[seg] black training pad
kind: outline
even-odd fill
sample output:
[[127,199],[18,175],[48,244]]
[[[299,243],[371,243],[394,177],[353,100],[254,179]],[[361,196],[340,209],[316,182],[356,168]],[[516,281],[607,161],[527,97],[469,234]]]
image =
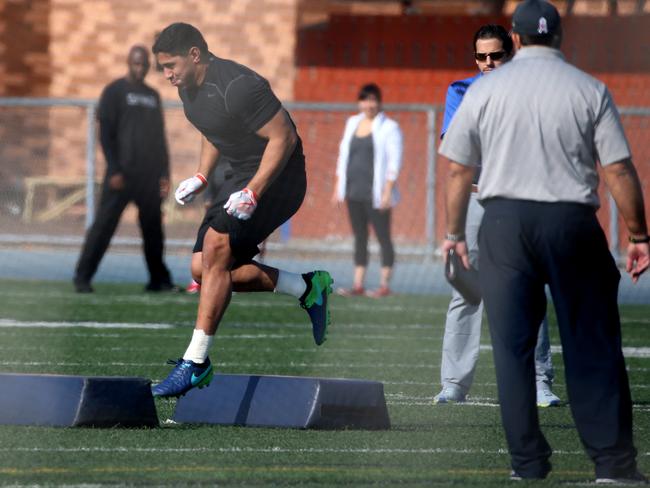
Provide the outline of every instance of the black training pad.
[[173,420],[182,423],[202,423],[247,426],[334,429],[350,428],[363,429],[390,429],[390,424],[382,383],[373,381],[282,376],[265,376],[216,374],[208,388],[192,390],[177,402]]
[[91,377],[60,375],[0,374],[0,424],[49,426],[128,427],[153,427],[158,425],[158,419],[151,391],[151,383],[149,379],[124,377]]

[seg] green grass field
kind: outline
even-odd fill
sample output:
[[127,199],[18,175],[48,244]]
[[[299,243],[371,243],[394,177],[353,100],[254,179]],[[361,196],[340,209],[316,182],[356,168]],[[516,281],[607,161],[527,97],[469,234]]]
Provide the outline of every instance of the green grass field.
[[[483,350],[469,404],[434,406],[431,401],[438,388],[442,336],[447,297],[394,296],[380,301],[365,298],[332,300],[333,323],[327,343],[317,348],[313,343],[307,317],[293,299],[267,294],[235,295],[210,354],[219,372],[337,377],[383,381],[393,429],[389,431],[310,431],[211,426],[184,426],[163,423],[173,414],[174,400],[156,400],[162,427],[154,429],[76,429],[0,426],[0,485],[66,485],[77,484],[264,486],[507,486],[509,466],[496,401],[495,379],[490,350]],[[0,282],[0,318],[21,321],[22,326],[0,326],[0,371],[113,376],[138,376],[161,380],[169,370],[165,359],[181,356],[190,337],[198,300],[196,296],[144,294],[136,285],[97,285],[94,295],[76,295],[69,284],[10,282]],[[551,477],[538,485],[575,485],[593,481],[593,467],[583,452],[567,405],[539,411],[543,428],[555,451]],[[641,470],[650,473],[650,357],[637,350],[628,359],[635,409],[635,430]],[[640,348],[650,345],[650,307],[622,307],[625,346]],[[73,323],[85,321],[106,323],[106,328],[34,326],[33,321]],[[554,354],[557,393],[566,400],[560,354]],[[142,328],[111,328],[110,323],[143,324]],[[171,328],[155,329],[146,324],[172,324]],[[551,327],[552,344],[558,345],[556,329]],[[488,332],[484,326],[483,344],[489,345]]]

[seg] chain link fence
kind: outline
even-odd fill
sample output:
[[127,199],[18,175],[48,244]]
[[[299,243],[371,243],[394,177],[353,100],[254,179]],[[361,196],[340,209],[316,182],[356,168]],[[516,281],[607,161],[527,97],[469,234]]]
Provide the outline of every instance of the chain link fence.
[[[0,243],[7,245],[39,244],[80,246],[85,229],[92,221],[105,165],[97,139],[96,100],[0,98]],[[287,250],[308,253],[350,253],[352,242],[346,209],[331,202],[338,149],[346,118],[356,112],[355,104],[303,103],[286,103],[303,140],[307,159],[308,193],[301,209],[291,222],[268,241],[268,252]],[[387,113],[398,121],[404,135],[404,162],[398,185],[402,198],[393,216],[393,234],[399,256],[428,261],[434,257],[437,245],[444,232],[444,185],[447,168],[438,162],[436,152],[443,107],[430,105],[385,105]],[[166,132],[170,150],[172,179],[174,184],[194,173],[198,163],[201,136],[186,120],[179,102],[165,105]],[[171,197],[165,203],[165,225],[168,249],[189,253],[204,209],[201,199],[180,208]],[[650,185],[650,109],[625,107],[620,110],[647,198]],[[626,233],[613,204],[601,184],[602,207],[599,214],[615,255],[624,243]],[[128,207],[112,244],[126,246],[139,245],[140,241],[135,208]]]

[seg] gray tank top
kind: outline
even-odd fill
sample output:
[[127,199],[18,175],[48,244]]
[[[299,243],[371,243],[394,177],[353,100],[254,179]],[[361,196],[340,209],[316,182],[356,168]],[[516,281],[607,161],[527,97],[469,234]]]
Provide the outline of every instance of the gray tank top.
[[346,197],[348,200],[369,202],[367,201],[372,201],[372,191],[374,171],[374,151],[372,133],[364,137],[353,136],[351,140],[348,160],[347,171]]

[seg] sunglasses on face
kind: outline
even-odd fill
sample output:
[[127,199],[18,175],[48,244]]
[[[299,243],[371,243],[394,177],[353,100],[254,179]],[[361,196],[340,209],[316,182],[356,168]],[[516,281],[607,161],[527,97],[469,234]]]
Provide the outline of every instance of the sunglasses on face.
[[505,57],[506,53],[506,52],[502,50],[503,51],[499,51],[487,53],[482,53],[476,52],[474,55],[476,60],[481,61],[486,61],[488,57],[489,56],[492,61],[498,61]]

